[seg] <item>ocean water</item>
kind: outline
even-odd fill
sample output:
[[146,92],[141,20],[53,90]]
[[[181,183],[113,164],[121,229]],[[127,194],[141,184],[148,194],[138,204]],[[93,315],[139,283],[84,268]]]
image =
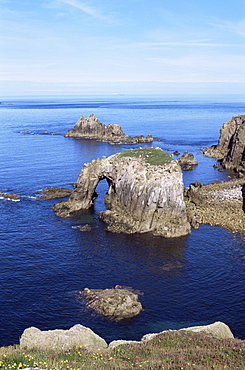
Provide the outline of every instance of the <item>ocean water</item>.
[[[98,220],[98,213],[105,208],[103,200],[108,186],[105,181],[100,182],[97,188],[98,195],[93,208],[84,212],[79,218],[63,219],[57,217],[51,209],[56,200],[39,200],[36,193],[47,186],[72,187],[85,163],[138,145],[112,145],[91,140],[80,140],[62,137],[64,133],[73,127],[80,116],[93,113],[105,124],[116,123],[122,126],[124,132],[130,135],[151,134],[156,138],[152,144],[170,153],[188,151],[194,154],[200,164],[192,171],[182,171],[185,186],[196,180],[205,183],[229,179],[232,175],[225,171],[221,172],[213,168],[214,159],[203,156],[200,149],[217,143],[221,125],[237,114],[244,114],[245,105],[243,96],[217,96],[213,97],[183,96],[96,96],[92,97],[48,97],[2,98],[0,108],[1,129],[0,142],[0,191],[23,195],[18,202],[0,198],[0,298],[0,345],[17,344],[24,329],[33,325],[43,330],[59,328],[65,330],[78,323],[89,327],[108,342],[117,339],[139,339],[146,333],[223,321],[228,324],[236,337],[245,339],[245,238],[221,228],[204,225],[187,236],[180,238],[166,239],[149,235],[129,235],[108,233],[104,229],[104,224]],[[87,308],[84,301],[75,292],[84,288],[110,288],[117,284],[131,286],[143,293],[138,296],[144,309],[140,315],[132,319],[117,323],[106,320]],[[80,232],[79,227],[87,223],[91,225],[91,232]],[[46,129],[49,133],[59,131],[59,135],[42,134]],[[26,129],[35,134],[20,133]]]

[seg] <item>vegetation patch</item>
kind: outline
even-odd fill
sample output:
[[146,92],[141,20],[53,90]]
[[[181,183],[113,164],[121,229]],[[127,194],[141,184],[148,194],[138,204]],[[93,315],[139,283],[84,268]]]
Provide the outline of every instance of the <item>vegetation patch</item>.
[[90,352],[82,347],[61,351],[50,350],[48,351],[28,350],[24,351],[18,346],[4,347],[0,348],[0,369],[23,369],[29,367],[51,370],[79,370],[83,369],[90,370],[133,370],[131,369],[158,370],[162,369],[169,370],[195,370],[211,369],[216,370],[245,370],[245,341],[234,339],[219,339],[210,335],[180,331],[168,331],[158,335],[150,341],[138,343],[121,345],[113,349],[102,350],[98,348],[95,352]]
[[167,163],[170,163],[173,159],[172,155],[163,151],[162,149],[155,147],[142,147],[144,148],[133,149],[124,151],[119,154],[119,157],[133,157],[142,158],[146,161],[145,162],[151,165],[163,165]]

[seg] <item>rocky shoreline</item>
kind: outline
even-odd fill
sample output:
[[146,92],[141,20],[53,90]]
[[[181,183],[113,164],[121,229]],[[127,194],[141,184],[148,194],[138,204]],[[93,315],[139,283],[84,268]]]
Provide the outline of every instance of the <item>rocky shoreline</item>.
[[245,234],[245,214],[243,210],[243,206],[242,187],[245,183],[245,179],[233,179],[229,181],[225,181],[204,185],[197,182],[185,189],[185,199],[189,220],[193,228],[198,228],[200,224],[208,224],[212,226],[216,226],[225,228],[235,233],[237,232]]

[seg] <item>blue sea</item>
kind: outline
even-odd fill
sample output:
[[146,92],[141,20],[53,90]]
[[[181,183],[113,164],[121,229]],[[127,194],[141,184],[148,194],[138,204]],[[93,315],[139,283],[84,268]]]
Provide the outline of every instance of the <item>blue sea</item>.
[[[229,326],[236,337],[245,339],[245,241],[243,236],[218,227],[203,225],[186,237],[168,239],[146,235],[128,235],[105,232],[103,223],[98,220],[98,213],[106,208],[103,200],[108,187],[105,181],[100,182],[97,188],[98,196],[93,207],[78,218],[62,219],[57,217],[52,209],[55,200],[39,200],[37,192],[48,186],[67,187],[71,189],[85,163],[138,145],[113,145],[92,140],[81,140],[62,137],[65,132],[72,128],[81,115],[86,116],[93,112],[102,123],[119,123],[125,133],[132,136],[152,134],[156,138],[152,144],[170,153],[178,150],[181,154],[186,151],[193,153],[199,163],[193,171],[182,171],[185,187],[197,180],[204,184],[220,180],[228,180],[232,174],[214,169],[215,159],[204,157],[200,149],[217,143],[222,123],[245,111],[244,96],[116,96],[31,97],[2,98],[0,108],[1,129],[0,133],[0,191],[22,195],[18,202],[0,198],[0,298],[0,346],[18,343],[24,329],[31,326],[44,330],[60,328],[67,329],[78,323],[89,327],[108,342],[117,339],[139,340],[144,334],[194,325],[203,325],[222,320]],[[90,310],[76,292],[85,288],[110,288],[117,284],[130,286],[142,293],[139,297],[144,309],[140,315],[127,321],[111,322]],[[80,232],[78,227],[88,223],[92,226],[90,232]],[[60,133],[58,135],[44,134],[43,131]],[[21,132],[28,129],[33,135]]]

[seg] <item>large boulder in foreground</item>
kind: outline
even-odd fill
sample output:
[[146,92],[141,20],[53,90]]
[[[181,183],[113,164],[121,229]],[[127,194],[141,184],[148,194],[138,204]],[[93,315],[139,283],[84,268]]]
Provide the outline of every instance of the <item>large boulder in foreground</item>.
[[66,350],[71,348],[83,346],[85,348],[89,350],[98,350],[98,348],[104,349],[107,348],[107,344],[103,338],[94,333],[91,329],[79,324],[78,324],[67,330],[56,329],[54,330],[42,331],[35,327],[32,327],[25,329],[20,339],[20,348],[24,350],[25,349],[34,349],[45,350],[49,349]]
[[87,300],[87,306],[94,310],[103,316],[111,320],[119,321],[125,319],[131,318],[139,314],[142,310],[142,306],[138,299],[138,295],[126,289],[121,288],[103,289],[91,289],[85,288],[82,292],[78,292]]
[[200,326],[195,326],[181,329],[177,330],[165,330],[161,332],[157,333],[153,333],[147,334],[142,337],[140,341],[119,340],[115,340],[109,343],[109,348],[114,348],[120,345],[126,344],[130,345],[131,344],[144,343],[153,339],[162,334],[167,333],[170,331],[180,331],[195,332],[202,333],[205,335],[211,335],[218,338],[223,339],[231,339],[235,338],[229,327],[224,323],[219,321],[208,325]]
[[76,123],[73,129],[69,130],[64,136],[67,137],[80,138],[91,139],[95,139],[104,142],[108,142],[112,144],[129,144],[146,143],[150,143],[153,141],[153,137],[149,134],[146,138],[143,135],[134,137],[129,136],[123,133],[122,129],[119,125],[115,124],[110,124],[106,125],[100,122],[94,115],[95,114],[91,114],[87,117],[82,116]]
[[234,336],[230,329],[225,323],[219,321],[208,325],[200,326],[195,326],[182,329],[181,330],[196,332],[201,332],[205,334],[211,334],[216,337],[224,339],[226,339],[230,338],[230,339],[234,338]]
[[105,200],[108,209],[100,214],[100,219],[107,224],[107,230],[114,232],[135,233],[150,233],[166,237],[178,237],[190,233],[190,225],[187,219],[186,206],[183,197],[183,188],[182,171],[177,161],[173,160],[172,155],[166,153],[159,148],[153,147],[146,147],[137,149],[124,151],[116,154],[109,157],[95,160],[90,163],[85,164],[78,178],[73,191],[68,201],[55,204],[53,208],[58,216],[63,217],[70,217],[80,210],[89,208],[93,203],[95,196],[95,190],[99,181],[103,179],[107,180],[109,187]]
[[218,144],[205,149],[204,154],[207,156],[216,158],[221,164],[225,168],[229,170],[235,171],[241,175],[245,175],[245,115],[239,115],[234,117],[229,121],[224,123],[220,131],[220,136]]

